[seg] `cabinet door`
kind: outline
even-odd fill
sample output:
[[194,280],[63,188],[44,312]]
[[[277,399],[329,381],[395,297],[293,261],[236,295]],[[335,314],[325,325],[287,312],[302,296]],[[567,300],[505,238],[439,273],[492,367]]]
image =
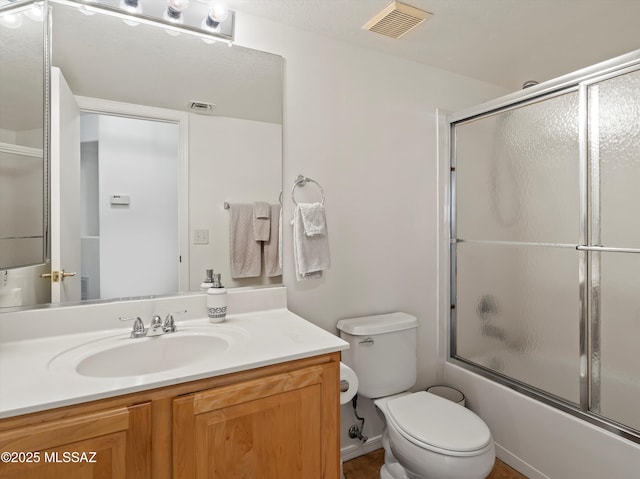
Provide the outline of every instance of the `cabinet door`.
[[0,432],[0,449],[3,459],[0,463],[0,476],[4,479],[150,479],[151,403],[145,403],[129,407],[125,407],[46,422]]
[[174,400],[173,431],[174,479],[275,479],[294,478],[317,479],[337,479],[339,472],[339,440],[338,367],[336,363],[315,366],[200,392]]

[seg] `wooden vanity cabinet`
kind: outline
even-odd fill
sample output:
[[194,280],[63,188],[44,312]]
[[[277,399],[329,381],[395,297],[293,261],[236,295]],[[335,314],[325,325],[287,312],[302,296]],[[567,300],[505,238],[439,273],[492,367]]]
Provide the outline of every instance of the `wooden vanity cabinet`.
[[[20,457],[14,462],[0,462],[0,478],[7,479],[270,479],[339,479],[339,352],[323,355],[137,393],[0,420],[0,452],[36,453],[39,459]],[[96,452],[93,458],[86,454]]]
[[127,407],[120,407],[71,417],[67,417],[0,432],[0,450],[3,456],[0,466],[0,477],[10,479],[149,479],[151,462],[151,403],[147,402]]
[[256,478],[267,479],[300,478],[311,479],[338,478],[337,461],[325,460],[335,454],[335,401],[338,378],[332,365],[317,365],[258,379],[195,393],[173,400],[173,477],[183,479],[229,479]]

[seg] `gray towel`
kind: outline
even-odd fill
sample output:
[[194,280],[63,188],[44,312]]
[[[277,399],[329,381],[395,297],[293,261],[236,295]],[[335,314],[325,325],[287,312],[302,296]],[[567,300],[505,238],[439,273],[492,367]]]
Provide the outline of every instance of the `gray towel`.
[[282,275],[282,268],[280,256],[281,247],[280,249],[281,234],[274,234],[280,231],[281,211],[281,207],[278,203],[277,205],[270,205],[271,211],[270,217],[271,221],[271,225],[270,228],[273,233],[271,235],[269,241],[264,243],[264,254],[265,272],[268,277],[272,277]]
[[253,202],[253,215],[254,213],[253,226],[255,241],[270,241],[271,222],[270,218],[271,214],[271,209],[269,204],[265,202]]
[[254,216],[253,206],[250,204],[230,204],[230,258],[231,274],[232,278],[257,277],[261,275],[261,243],[255,240],[253,224]]

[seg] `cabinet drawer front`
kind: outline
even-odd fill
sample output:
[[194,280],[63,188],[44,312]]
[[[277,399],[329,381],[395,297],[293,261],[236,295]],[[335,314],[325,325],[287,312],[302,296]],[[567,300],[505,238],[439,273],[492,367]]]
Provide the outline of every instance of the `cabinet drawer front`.
[[194,413],[199,414],[234,405],[309,386],[322,383],[326,366],[313,366],[307,368],[258,379],[248,381],[244,383],[236,384],[194,394],[193,401]]
[[66,444],[80,441],[98,436],[106,435],[127,430],[129,426],[129,410],[124,407],[117,409],[53,421],[45,423],[7,431],[0,433],[0,449],[4,451],[38,451],[44,448],[60,446]]

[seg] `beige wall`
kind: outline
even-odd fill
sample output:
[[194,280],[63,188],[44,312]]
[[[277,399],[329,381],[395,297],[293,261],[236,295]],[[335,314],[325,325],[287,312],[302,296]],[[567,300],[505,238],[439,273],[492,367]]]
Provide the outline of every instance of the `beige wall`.
[[[287,194],[296,175],[301,174],[317,180],[324,187],[333,266],[321,280],[297,282],[294,275],[290,232],[284,235],[285,266],[284,281],[288,289],[288,305],[290,309],[327,330],[336,332],[335,325],[341,318],[403,310],[418,317],[419,325],[418,388],[437,382],[438,357],[437,282],[437,205],[438,110],[453,111],[491,99],[505,93],[502,89],[464,77],[339,42],[274,23],[238,14],[236,36],[237,44],[282,55],[285,59],[284,140],[284,223],[291,218],[293,206]],[[367,419],[365,434],[374,437],[381,432],[374,409],[363,403]],[[343,409],[343,430],[356,421]]]

